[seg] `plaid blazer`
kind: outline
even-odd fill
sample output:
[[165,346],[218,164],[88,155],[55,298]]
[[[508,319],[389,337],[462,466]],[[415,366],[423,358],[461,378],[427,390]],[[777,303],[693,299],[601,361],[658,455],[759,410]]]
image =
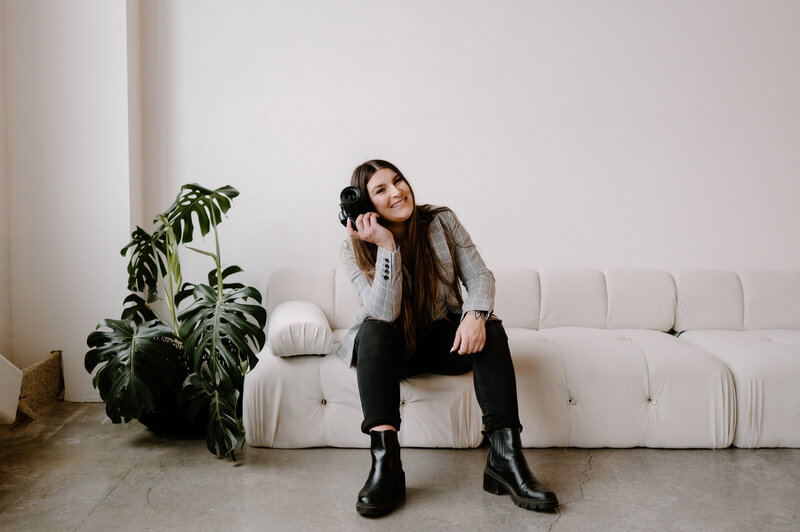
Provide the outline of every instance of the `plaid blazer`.
[[[491,312],[494,308],[495,282],[493,274],[486,266],[467,232],[452,211],[445,211],[436,215],[429,227],[430,237],[437,261],[443,268],[447,278],[452,284],[455,274],[453,258],[458,262],[461,281],[469,294],[460,307],[451,286],[439,280],[437,303],[440,310],[445,313],[464,313],[474,310]],[[348,366],[352,364],[354,341],[360,325],[368,316],[384,321],[393,322],[400,316],[402,289],[402,268],[400,250],[390,251],[378,246],[375,274],[372,284],[358,267],[353,250],[352,241],[349,237],[343,244],[341,255],[350,278],[358,293],[362,306],[356,314],[354,323],[345,334],[336,353]],[[446,233],[451,234],[456,244],[453,257],[447,244]]]

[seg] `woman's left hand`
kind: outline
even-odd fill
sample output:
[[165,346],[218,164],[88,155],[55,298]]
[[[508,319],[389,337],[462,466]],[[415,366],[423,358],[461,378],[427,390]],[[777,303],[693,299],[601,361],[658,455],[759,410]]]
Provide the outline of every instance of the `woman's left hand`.
[[461,355],[474,353],[482,351],[484,347],[486,336],[485,322],[483,318],[476,318],[473,312],[468,312],[461,322],[456,332],[453,346],[450,352],[457,351]]

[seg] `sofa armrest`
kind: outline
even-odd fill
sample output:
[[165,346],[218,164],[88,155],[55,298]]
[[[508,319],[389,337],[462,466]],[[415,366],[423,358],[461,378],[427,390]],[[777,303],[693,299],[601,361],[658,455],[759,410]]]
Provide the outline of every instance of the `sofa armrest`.
[[331,328],[322,310],[315,304],[307,301],[294,300],[281,303],[273,310],[270,316],[267,336],[270,350],[275,356],[286,357],[311,354],[324,355],[331,351],[333,340]]

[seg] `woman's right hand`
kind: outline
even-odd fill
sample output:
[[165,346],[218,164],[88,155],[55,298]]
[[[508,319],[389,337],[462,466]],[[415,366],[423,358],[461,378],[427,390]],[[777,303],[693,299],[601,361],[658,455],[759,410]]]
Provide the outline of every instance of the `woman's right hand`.
[[359,215],[356,219],[356,229],[352,227],[350,218],[347,221],[347,230],[350,237],[372,243],[391,251],[395,249],[395,243],[392,232],[378,223],[378,214],[374,212],[367,212],[369,213]]

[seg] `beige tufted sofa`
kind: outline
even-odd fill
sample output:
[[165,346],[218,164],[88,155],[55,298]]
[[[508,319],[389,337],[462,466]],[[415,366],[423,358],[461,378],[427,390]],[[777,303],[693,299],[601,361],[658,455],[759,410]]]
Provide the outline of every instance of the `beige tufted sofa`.
[[[607,270],[496,270],[497,290],[495,311],[505,324],[516,370],[524,446],[710,448],[776,446],[800,447],[800,273],[781,271],[768,272],[686,271],[673,274],[657,270],[627,269]],[[298,352],[320,352],[325,356],[276,357],[270,347],[286,351],[286,335],[281,340],[270,328],[270,345],[261,353],[258,365],[245,377],[244,420],[249,445],[288,448],[325,446],[369,447],[369,438],[360,432],[361,413],[355,372],[333,354],[360,303],[344,269],[292,268],[273,272],[266,292],[270,322],[291,324],[289,341]],[[481,413],[474,394],[471,374],[453,377],[422,375],[401,382],[402,446],[475,448],[482,442]],[[297,300],[318,309],[324,325],[312,328],[296,310]]]

